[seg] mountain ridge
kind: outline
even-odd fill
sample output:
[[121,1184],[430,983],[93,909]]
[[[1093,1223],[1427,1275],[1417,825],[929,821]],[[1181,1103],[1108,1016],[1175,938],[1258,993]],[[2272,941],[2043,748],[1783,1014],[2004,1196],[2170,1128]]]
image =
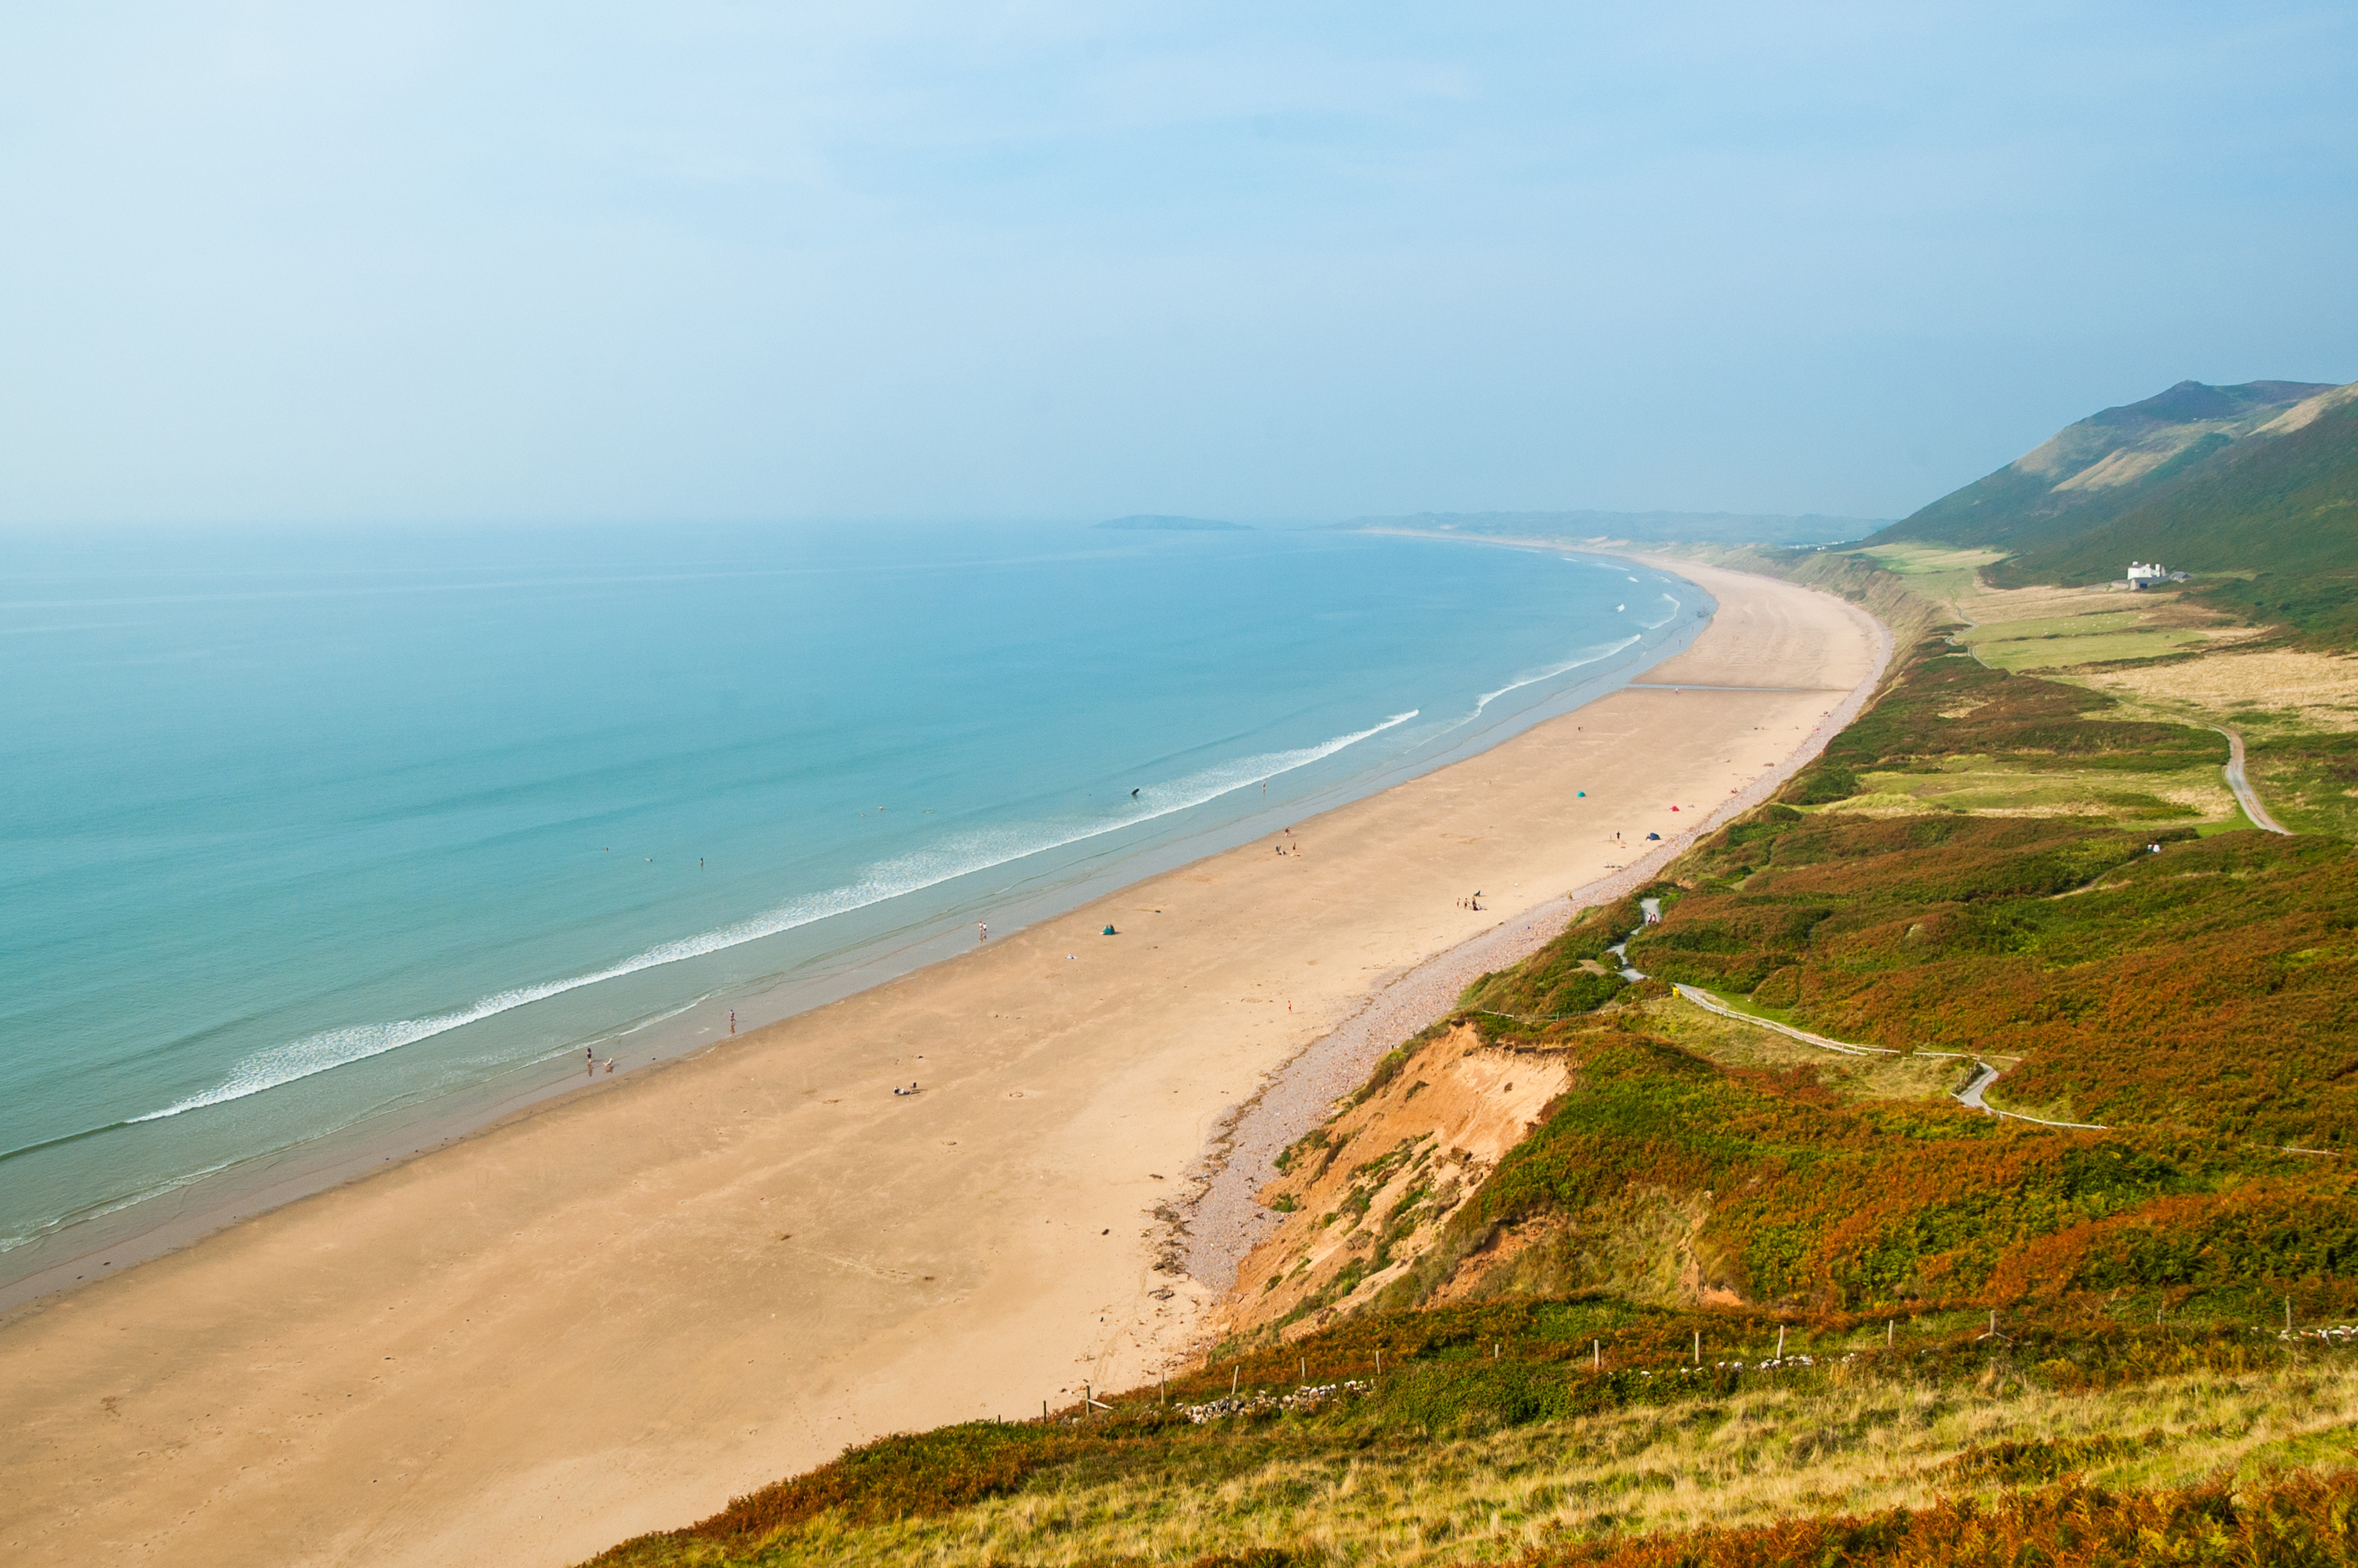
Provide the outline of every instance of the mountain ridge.
[[1958,546],[2002,547],[2019,552],[2084,533],[2132,509],[2254,436],[2266,436],[2296,408],[2343,389],[2333,384],[2266,380],[2219,387],[2188,380],[2144,400],[2104,409],[2064,427],[2028,452],[1981,479],[1949,493],[1876,534],[1867,543],[1935,542]]

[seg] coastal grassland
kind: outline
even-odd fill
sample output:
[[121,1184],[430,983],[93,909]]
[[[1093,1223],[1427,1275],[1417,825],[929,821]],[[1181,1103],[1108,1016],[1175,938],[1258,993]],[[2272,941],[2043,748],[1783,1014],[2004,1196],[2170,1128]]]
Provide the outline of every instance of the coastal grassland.
[[2130,712],[2231,729],[2244,737],[2249,780],[2273,815],[2293,830],[2358,840],[2358,656],[2278,646],[2255,646],[2185,658],[2074,672],[2073,677],[2120,699]]
[[1911,592],[1953,610],[1961,598],[1977,590],[1981,569],[2004,558],[2004,551],[1981,547],[1954,547],[1939,544],[1899,542],[1860,548],[1847,553],[1871,563],[1902,579]]
[[[1769,1031],[1715,1016],[1676,997],[1655,997],[1637,1004],[1631,1016],[1645,1032],[1721,1065],[1783,1074],[1801,1067],[1809,1069],[1817,1087],[1839,1100],[1920,1100],[1938,1103],[1963,1087],[1973,1070],[1970,1064],[1951,1058],[1918,1054],[1844,1056]],[[1750,998],[1723,999],[1743,1010],[1786,1022],[1796,1022],[1788,1010],[1750,1005]]]
[[2174,590],[2127,592],[2113,588],[2029,588],[1999,589],[1977,582],[1950,600],[1965,627],[1954,639],[1992,667],[2008,670],[2065,670],[2091,665],[2142,660],[2243,643],[2265,635]]
[[2358,731],[2358,658],[2277,647],[2254,647],[2201,658],[2165,661],[2084,673],[2085,683],[2122,700],[2134,710],[2204,723],[2227,722],[2248,732],[2345,734]]
[[2268,727],[2247,720],[2247,773],[2268,810],[2283,825],[2297,831],[2327,835],[2346,840],[2358,840],[2358,732],[2322,732],[2304,727]]
[[1855,792],[1855,773],[1870,771],[1937,773],[1956,757],[1979,757],[2028,773],[2164,773],[2224,766],[2228,751],[2224,738],[2187,725],[2125,716],[2115,697],[2056,681],[2015,676],[1989,667],[1937,638],[1928,638],[1908,652],[1892,683],[1875,704],[1830,742],[1819,762],[1802,775],[1810,785],[1786,797],[1798,804],[1824,804],[1847,798]]
[[2018,1061],[1992,1102],[2062,1119],[2179,1126],[2208,1135],[2339,1148],[2358,1135],[2358,1090],[2345,1069],[2358,1055],[2358,874],[2346,840],[2215,831],[2234,822],[2203,807],[2225,757],[2224,738],[2204,729],[2120,714],[2116,698],[2064,683],[1993,670],[1931,638],[1915,649],[1886,694],[1773,804],[1700,845],[1665,882],[1663,922],[1637,933],[1628,952],[1649,973],[1748,999],[1830,1036],[1895,1048],[1960,1051]]
[[1908,816],[1931,811],[2024,816],[2079,815],[2124,820],[2248,826],[2224,782],[2226,741],[2202,725],[2084,686],[2007,672],[1935,637],[1913,648],[1877,705],[1835,740],[1791,802],[1866,816]]
[[1664,918],[1631,939],[1629,958],[1651,975],[1745,998],[1833,1038],[1904,1050],[1933,1049],[2018,1061],[1992,1102],[2072,1120],[2178,1127],[2201,1135],[2335,1149],[2358,1141],[2358,1087],[2347,1075],[2358,1048],[2358,863],[2342,840],[2235,832],[2202,838],[2185,827],[1960,815],[1869,819],[1771,807],[1748,832],[1704,848],[1663,898]]
[[1361,1311],[1594,1292],[1659,1307],[1717,1302],[1823,1314],[2143,1294],[2210,1315],[2248,1315],[2289,1294],[2317,1312],[2358,1308],[2358,1289],[2328,1282],[2358,1260],[2358,1175],[2331,1162],[2173,1130],[2069,1130],[1993,1118],[1953,1101],[1970,1065],[1952,1057],[1826,1057],[1854,1070],[1847,1095],[1828,1082],[1831,1066],[1790,1058],[1757,1065],[1680,1046],[1652,1029],[1680,1007],[1650,984],[1604,1015],[1530,1026],[1494,1013],[1467,1014],[1416,1061],[1423,1104],[1462,1104],[1509,1077],[1531,1090],[1539,1122],[1495,1157],[1467,1158],[1447,1131],[1435,1142],[1395,1119],[1370,1130],[1347,1116],[1300,1173],[1277,1184],[1301,1207],[1247,1262],[1232,1317],[1236,1346],[1275,1345]]
[[[1959,644],[1996,669],[2041,671],[2117,699],[2119,717],[2232,730],[2246,739],[2248,778],[2272,814],[2293,830],[2358,838],[2358,658],[2312,634],[2299,647],[2260,626],[2232,622],[2210,592],[2125,593],[2082,588],[1993,589],[1985,585],[1954,597],[1958,616],[1975,623],[1954,634]],[[1989,810],[1998,798],[1982,780],[1946,790],[1877,778],[1855,809],[1905,810],[1896,795],[1910,793],[1933,804]],[[2220,805],[2218,793],[2147,785],[2136,792],[2212,819],[2242,822],[2240,810]],[[2034,799],[2017,809],[2053,809]]]
[[[2357,1309],[2358,1176],[2331,1161],[2174,1130],[2071,1131],[1991,1118],[1944,1098],[1842,1098],[1824,1086],[1815,1064],[1755,1067],[1719,1064],[1619,1021],[1561,1038],[1573,1086],[1451,1218],[1435,1246],[1378,1301],[1382,1306],[1596,1289],[1658,1304],[1703,1301],[1824,1314],[1922,1310],[1936,1304],[2135,1300],[2211,1316],[2250,1316],[2287,1295],[2318,1312]],[[1944,1061],[1924,1077],[1954,1079],[1958,1064]]]
[[1990,628],[1987,634],[1963,639],[1987,665],[2005,670],[2053,669],[2094,663],[2152,658],[2209,646],[2213,639],[2200,631],[2136,625],[2133,623],[2117,630],[2080,629],[2071,633],[2048,633],[2028,636],[1999,635],[2010,628]]
[[[602,1568],[814,1564],[1078,1565],[1258,1561],[1303,1564],[1499,1563],[1633,1545],[1662,1531],[1755,1530],[1794,1516],[1973,1504],[2003,1509],[2021,1486],[2169,1487],[2222,1476],[2262,1487],[2293,1466],[2348,1463],[2358,1445],[2358,1356],[2256,1332],[2030,1324],[2005,1339],[1974,1338],[1977,1325],[1929,1317],[1880,1324],[1787,1322],[1788,1361],[1761,1367],[1779,1325],[1718,1315],[1639,1317],[1609,1303],[1563,1302],[1362,1319],[1270,1358],[1214,1366],[1172,1388],[1170,1407],[1144,1390],[1088,1420],[974,1424],[867,1445],[811,1474],[749,1496],[698,1527],[628,1542],[598,1560]],[[1220,1401],[1234,1369],[1250,1409],[1193,1424],[1175,1407]],[[1365,1390],[1302,1398],[1301,1360],[1318,1387],[1354,1368]],[[1691,1323],[1707,1329],[1703,1368],[1681,1372]],[[1384,1373],[1373,1372],[1373,1351],[1389,1343]],[[1590,1369],[1591,1340],[1600,1342],[1604,1370]]]
[[1909,816],[1934,810],[2006,816],[2099,816],[2126,822],[2177,822],[2249,826],[2223,777],[2203,767],[2143,774],[2118,769],[2083,770],[2025,765],[2017,759],[1963,755],[1898,770],[1869,770],[1857,774],[1857,792],[1839,804],[1844,813],[1866,816]]

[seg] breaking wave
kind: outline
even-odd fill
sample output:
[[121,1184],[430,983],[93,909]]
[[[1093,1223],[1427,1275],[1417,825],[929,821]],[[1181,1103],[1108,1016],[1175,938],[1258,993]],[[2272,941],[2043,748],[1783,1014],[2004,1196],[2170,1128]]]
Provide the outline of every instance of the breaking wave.
[[1556,677],[1582,666],[1609,657],[1641,640],[1635,634],[1612,643],[1597,644],[1576,652],[1566,660],[1520,676],[1501,687],[1479,697],[1470,718],[1479,716],[1492,701],[1513,691]]
[[504,1012],[588,986],[727,949],[1206,804],[1219,796],[1314,762],[1418,717],[1412,709],[1366,729],[1308,747],[1247,757],[1142,789],[1116,815],[1086,825],[1031,824],[960,834],[925,850],[877,862],[845,885],[793,899],[747,920],[665,942],[593,971],[500,991],[458,1009],[423,1018],[352,1025],[324,1031],[256,1053],[237,1064],[221,1083],[116,1126],[154,1121],[248,1097],[406,1046]]

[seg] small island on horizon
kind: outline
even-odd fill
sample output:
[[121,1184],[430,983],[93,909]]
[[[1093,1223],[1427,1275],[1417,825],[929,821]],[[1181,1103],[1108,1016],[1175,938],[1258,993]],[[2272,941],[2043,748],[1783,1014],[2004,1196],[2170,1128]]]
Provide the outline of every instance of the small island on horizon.
[[1119,530],[1203,532],[1217,531],[1252,531],[1249,526],[1228,521],[1161,514],[1130,514],[1093,524],[1096,528]]

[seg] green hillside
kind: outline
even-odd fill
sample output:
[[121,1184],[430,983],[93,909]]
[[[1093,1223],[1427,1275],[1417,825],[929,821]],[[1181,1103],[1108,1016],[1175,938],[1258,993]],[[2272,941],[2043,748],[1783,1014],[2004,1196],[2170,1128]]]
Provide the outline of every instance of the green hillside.
[[2240,610],[2255,621],[2278,621],[2343,642],[2358,633],[2358,398],[2330,410],[2295,432],[2243,442],[2203,469],[2088,531],[2026,549],[1991,570],[1992,580],[2006,587],[2034,582],[2091,583],[2119,577],[2129,559],[2155,560],[2194,574],[2237,574],[2233,581],[2202,585],[2198,595],[2223,609]]
[[2266,381],[2222,387],[2187,381],[2138,403],[2106,409],[2068,427],[2038,448],[1980,481],[1952,492],[1873,536],[1868,544],[1913,541],[2023,551],[2085,534],[2207,468],[2294,406],[2332,389],[2330,384]]

